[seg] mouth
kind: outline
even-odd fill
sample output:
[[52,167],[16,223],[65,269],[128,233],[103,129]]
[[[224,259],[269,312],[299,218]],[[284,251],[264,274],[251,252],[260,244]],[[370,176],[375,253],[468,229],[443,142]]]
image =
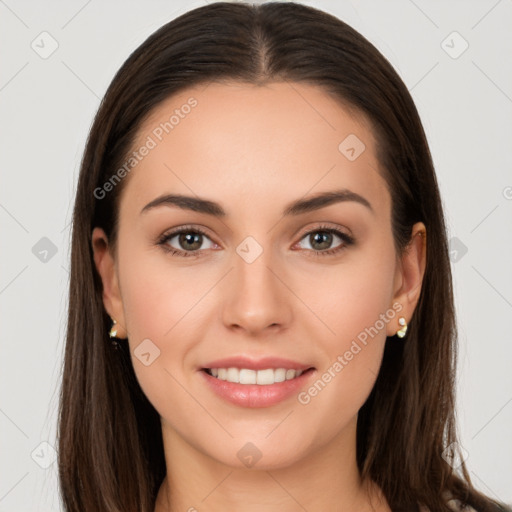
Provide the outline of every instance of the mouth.
[[309,373],[315,370],[314,366],[306,369],[280,368],[269,368],[256,370],[245,368],[227,367],[229,368],[203,368],[200,370],[219,380],[225,381],[236,384],[269,386],[283,382],[297,379],[302,375]]

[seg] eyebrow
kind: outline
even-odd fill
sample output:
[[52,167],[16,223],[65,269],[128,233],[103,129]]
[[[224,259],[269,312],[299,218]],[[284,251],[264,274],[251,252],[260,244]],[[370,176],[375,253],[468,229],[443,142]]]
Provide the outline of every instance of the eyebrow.
[[[347,189],[338,190],[323,192],[307,198],[294,201],[286,206],[283,211],[283,216],[294,216],[314,211],[341,202],[355,202],[364,206],[374,214],[376,213],[368,200],[362,196]],[[174,206],[184,210],[189,210],[221,218],[226,217],[226,212],[221,205],[213,201],[197,197],[187,196],[179,194],[165,194],[156,198],[149,203],[141,210],[141,214],[160,206]]]

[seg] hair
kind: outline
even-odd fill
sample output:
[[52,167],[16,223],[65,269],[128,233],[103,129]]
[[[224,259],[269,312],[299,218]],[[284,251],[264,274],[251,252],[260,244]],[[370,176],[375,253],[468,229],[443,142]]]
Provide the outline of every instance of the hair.
[[459,454],[456,439],[454,385],[456,362],[456,324],[445,220],[431,155],[419,115],[407,88],[385,57],[364,37],[336,17],[308,6],[290,2],[255,5],[220,2],[191,10],[161,27],[131,54],[112,80],[92,124],[81,164],[73,213],[68,318],[58,424],[58,460],[60,489],[66,511],[153,512],[157,493],[166,473],[160,417],[139,386],[132,365],[127,343],[115,350],[109,340],[110,319],[103,306],[102,283],[94,264],[91,237],[93,227],[103,227],[112,248],[116,247],[120,198],[129,177],[125,177],[101,200],[94,194],[127,159],[142,122],[162,101],[183,90],[200,84],[239,82],[258,85],[282,81],[315,85],[370,122],[376,141],[378,161],[392,200],[392,232],[397,256],[402,255],[410,242],[413,223],[424,222],[428,238],[426,265],[420,298],[409,324],[406,338],[398,343],[395,336],[387,338],[380,372],[370,395],[359,412],[357,427],[357,464],[363,479],[377,482],[393,511],[416,511],[421,504],[433,511],[448,511],[447,495],[482,511],[501,510],[501,505],[474,489],[463,461],[456,471],[445,453]]

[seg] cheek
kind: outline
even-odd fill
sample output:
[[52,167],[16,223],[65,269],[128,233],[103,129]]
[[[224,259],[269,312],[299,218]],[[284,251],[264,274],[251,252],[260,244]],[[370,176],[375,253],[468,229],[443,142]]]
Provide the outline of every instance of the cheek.
[[344,265],[340,265],[336,272],[330,272],[328,278],[324,279],[325,286],[315,288],[313,295],[314,310],[319,312],[318,316],[329,329],[322,329],[326,333],[321,339],[321,349],[324,353],[318,377],[322,382],[317,386],[318,392],[312,389],[312,394],[318,393],[318,404],[324,402],[327,407],[341,407],[353,414],[362,406],[373,386],[379,370],[389,325],[396,324],[396,311],[392,308],[394,265],[394,254],[391,247],[386,251],[381,251],[378,258],[370,257],[362,253]]
[[316,448],[325,443],[342,431],[355,418],[371,392],[378,374],[385,344],[388,323],[394,321],[395,310],[391,307],[392,287],[391,270],[382,264],[352,266],[331,275],[327,285],[321,293],[317,290],[314,295],[319,316],[330,330],[322,329],[326,334],[317,337],[317,348],[322,357],[316,375],[297,397],[301,427],[308,432],[318,432],[311,441]]
[[171,269],[171,265],[165,265],[166,258],[143,250],[134,250],[123,253],[131,256],[120,261],[119,279],[122,285],[122,300],[129,337],[130,350],[134,371],[140,386],[146,396],[162,417],[169,417],[176,408],[180,409],[180,421],[185,425],[200,413],[196,410],[189,413],[185,405],[189,397],[183,389],[188,387],[183,377],[189,354],[196,334],[190,329],[190,321],[200,308],[194,306],[207,290],[198,290],[190,284],[194,279],[181,269]]
[[[119,245],[119,278],[126,325],[129,335],[129,343],[134,369],[143,388],[149,383],[153,389],[150,395],[157,391],[158,383],[169,381],[170,375],[165,373],[166,368],[173,374],[183,363],[188,350],[187,338],[183,330],[187,324],[187,311],[191,310],[202,293],[192,286],[187,286],[191,280],[182,269],[172,269],[163,253],[159,253],[160,249],[156,247],[141,247],[141,244],[121,235]],[[139,357],[142,353],[150,353],[146,358]],[[151,362],[147,366],[143,362]]]
[[[332,335],[327,337],[330,349],[341,348],[354,339],[367,328],[374,326],[382,314],[394,314],[392,307],[394,269],[393,251],[380,252],[378,257],[372,257],[373,251],[362,251],[353,255],[335,269],[331,269],[317,281],[322,282],[322,286],[310,287],[313,304],[321,318],[330,329]],[[377,322],[377,328],[381,339],[385,339],[387,323]]]
[[167,255],[159,248],[155,247],[143,249],[134,246],[131,251],[127,242],[124,254],[131,255],[121,260],[119,274],[122,285],[122,297],[127,328],[134,343],[145,338],[153,339],[159,345],[164,343],[164,339],[172,338],[175,331],[180,329],[180,322],[187,321],[187,314],[198,302],[201,297],[207,292],[210,281],[197,279],[197,274],[192,267],[180,267],[170,262],[172,255]]

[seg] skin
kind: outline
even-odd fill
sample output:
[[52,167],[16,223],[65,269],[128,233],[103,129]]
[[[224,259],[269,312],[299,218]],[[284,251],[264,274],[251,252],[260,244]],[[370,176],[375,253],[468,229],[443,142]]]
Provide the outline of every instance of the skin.
[[[361,481],[356,464],[356,424],[358,411],[371,391],[380,366],[386,337],[396,334],[400,315],[409,321],[419,298],[425,266],[425,225],[415,224],[410,248],[400,259],[395,252],[391,229],[391,198],[379,170],[371,126],[317,87],[301,84],[273,83],[262,87],[237,83],[214,83],[184,91],[158,106],[140,128],[134,148],[138,148],[152,131],[193,95],[199,104],[131,171],[121,199],[118,247],[114,254],[102,229],[94,228],[92,239],[95,263],[103,281],[105,309],[118,323],[118,337],[127,338],[140,386],[161,416],[167,473],[159,493],[155,511],[230,510],[285,512],[327,510],[390,511],[376,484]],[[361,331],[373,324],[396,303],[403,307],[306,406],[293,397],[270,407],[250,409],[234,405],[217,396],[204,383],[198,368],[213,359],[235,355],[287,357],[316,368],[303,388],[307,390],[351,345]],[[340,202],[302,215],[283,217],[282,210],[291,201],[344,187],[367,198],[374,212],[354,201]],[[190,224],[204,228],[209,234],[198,241],[200,258],[173,256],[155,241],[170,229]],[[181,193],[219,202],[228,214],[222,218],[162,205],[141,214],[142,207],[163,193]],[[332,249],[345,243],[337,235],[323,245],[313,237],[321,224],[353,234],[355,243],[330,256],[315,256],[311,251]],[[365,152],[351,162],[337,148],[350,133],[365,143]],[[252,236],[264,251],[249,265],[235,250],[247,236]],[[161,354],[147,367],[132,352],[148,337]],[[253,467],[246,467],[236,454],[249,441],[263,454]],[[195,251],[175,237],[166,243],[181,251]]]

